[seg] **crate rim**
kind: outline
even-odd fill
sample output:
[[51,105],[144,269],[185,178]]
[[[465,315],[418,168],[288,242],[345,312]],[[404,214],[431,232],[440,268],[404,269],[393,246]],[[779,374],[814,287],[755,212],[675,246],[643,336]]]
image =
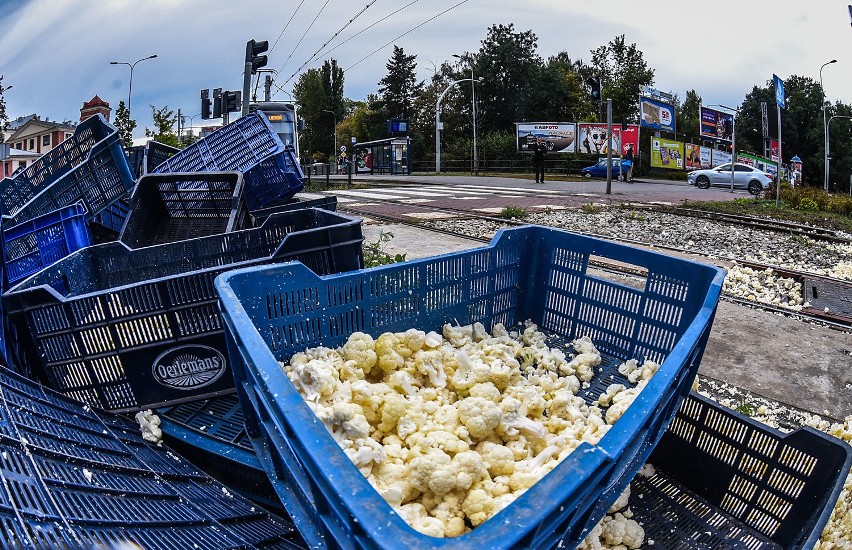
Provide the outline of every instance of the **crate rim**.
[[[506,542],[505,527],[511,518],[516,525],[512,532],[516,540],[540,524],[553,511],[545,507],[536,506],[536,502],[561,502],[576,491],[583,494],[579,477],[570,475],[579,466],[597,476],[602,468],[612,465],[630,444],[635,424],[660,402],[678,373],[676,365],[685,362],[691,351],[699,345],[699,336],[713,319],[724,278],[724,270],[704,263],[677,258],[715,272],[701,306],[654,376],[621,418],[622,422],[616,422],[594,447],[583,442],[547,475],[508,507],[465,535],[447,539],[436,539],[419,533],[409,526],[374,489],[343,452],[280,368],[273,372],[258,370],[254,378],[265,395],[275,396],[278,404],[287,410],[288,423],[299,440],[311,439],[324,460],[309,457],[320,476],[335,483],[336,495],[366,531],[390,536],[394,542],[388,549],[398,544],[414,549],[428,543],[433,548],[471,548],[494,547]],[[279,364],[230,286],[230,281],[248,273],[280,269],[285,266],[303,272],[309,278],[329,281],[349,277],[351,273],[318,276],[299,262],[234,270],[218,275],[214,284],[220,296],[219,304],[227,329],[236,337],[235,325],[250,326],[251,330],[240,333],[240,341],[233,342],[239,353],[257,358],[256,365]],[[491,248],[507,235],[533,227],[568,233],[586,239],[609,242],[603,239],[540,226],[525,227],[499,230],[488,245],[442,255],[441,258],[452,258]],[[263,460],[267,445],[252,438],[252,444],[276,490],[282,482],[276,479],[270,460]],[[366,511],[357,497],[368,491],[377,499],[379,510]],[[391,264],[361,271],[375,273],[399,269],[400,264]],[[432,261],[433,257],[403,262],[411,267]],[[655,251],[641,250],[649,255],[669,259],[667,255]],[[612,242],[619,248],[636,250],[626,245]],[[282,433],[276,417],[272,417],[273,425]],[[518,509],[528,512],[522,518],[517,515]],[[307,468],[307,475],[315,477],[312,468]],[[382,540],[376,540],[377,546],[383,546]],[[507,516],[507,509],[516,513]]]
[[[237,267],[256,260],[247,260],[221,266],[217,266],[176,274],[168,275],[128,284],[71,296],[64,296],[56,291],[52,286],[45,284],[29,287],[25,289],[18,288],[41,271],[35,273],[18,282],[2,294],[6,297],[25,292],[38,291],[46,292],[60,303],[65,303],[70,300],[77,300],[91,297],[102,293],[107,290],[111,292],[123,290],[137,286],[142,283],[151,284],[174,278],[191,274],[200,274],[225,268],[232,269],[227,266],[235,266],[234,269],[249,269],[247,268]],[[125,253],[163,246],[172,246],[176,243],[166,243],[147,246],[134,249],[119,240],[114,242],[98,244],[75,251],[59,261],[65,261],[77,254],[83,253],[88,249],[104,247],[123,247]],[[345,222],[325,227],[323,229],[360,222],[359,218],[340,213],[317,209],[334,216],[346,218]],[[232,234],[248,231],[255,231],[263,229],[269,221],[280,216],[285,217],[291,214],[289,211],[271,215],[260,227],[243,229]],[[179,242],[186,242],[203,239],[219,238],[222,234],[195,238]],[[287,235],[300,235],[314,229],[307,229],[288,233]],[[302,263],[300,262],[283,262],[287,263]],[[195,398],[189,398],[190,401]]]

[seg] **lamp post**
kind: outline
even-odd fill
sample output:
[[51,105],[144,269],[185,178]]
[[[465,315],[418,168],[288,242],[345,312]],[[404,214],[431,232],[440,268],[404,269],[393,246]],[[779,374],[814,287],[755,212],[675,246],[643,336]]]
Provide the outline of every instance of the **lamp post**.
[[[719,104],[709,105],[712,107],[719,107],[730,111],[734,111],[736,114],[732,119],[732,150],[731,173],[731,193],[734,192],[735,167],[737,158],[735,144],[736,146],[736,137],[735,133],[736,125],[736,116],[740,113],[739,109]],[[780,161],[779,163],[779,171],[780,169]]]
[[[825,159],[826,165],[826,178],[828,173],[828,168],[831,157],[829,153],[830,149],[829,150],[830,138],[829,140],[830,132],[830,125],[831,121],[837,118],[843,119],[852,120],[852,116],[840,115],[832,115],[828,120],[827,124],[826,155]],[[850,183],[850,196],[852,196],[852,183]],[[828,190],[826,182],[826,192]]]
[[463,56],[456,54],[452,56],[461,59],[468,59],[470,63],[471,77],[470,79],[471,83],[472,111],[472,123],[473,145],[473,165],[474,173],[478,173],[478,161],[477,140],[476,117],[475,85],[476,82],[474,78],[474,65],[472,56],[467,55]]
[[337,166],[337,147],[336,124],[336,112],[329,110],[323,110],[323,112],[329,113],[333,115],[334,126],[333,133],[334,143],[334,147],[332,157],[334,161],[335,165],[335,170]]
[[828,134],[828,124],[826,120],[826,95],[823,86],[822,71],[824,67],[830,64],[836,63],[837,59],[832,59],[832,60],[823,64],[820,68],[819,72],[821,93],[822,93],[822,107],[824,123],[824,167],[825,171],[824,176],[824,191],[828,191],[829,170],[828,163],[828,145],[829,141]]
[[184,134],[186,134],[185,118],[190,118],[190,124],[189,131],[191,132],[194,126],[194,118],[198,116],[200,116],[200,112],[199,114],[189,116],[183,115],[182,116],[183,120],[181,121],[184,127]]
[[130,114],[131,108],[132,81],[133,77],[133,70],[136,64],[142,61],[156,58],[158,54],[153,54],[149,56],[138,60],[132,63],[127,62],[123,62],[111,61],[110,64],[113,65],[126,65],[130,67],[130,75],[128,96],[128,100],[127,104],[128,114]]
[[461,79],[450,83],[447,87],[441,94],[437,100],[436,105],[435,123],[436,145],[436,173],[440,175],[440,167],[441,147],[440,132],[442,129],[440,118],[441,109],[440,108],[441,103],[448,92],[457,85],[463,82],[469,81],[473,82],[473,79]]

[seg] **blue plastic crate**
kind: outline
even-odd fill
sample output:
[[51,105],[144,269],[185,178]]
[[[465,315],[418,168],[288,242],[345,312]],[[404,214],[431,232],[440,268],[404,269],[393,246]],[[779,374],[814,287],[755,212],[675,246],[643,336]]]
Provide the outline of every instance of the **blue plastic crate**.
[[213,281],[217,275],[229,269],[278,261],[300,260],[319,273],[331,273],[363,267],[361,221],[356,218],[316,209],[280,213],[269,217],[262,227],[135,249],[119,242],[90,246],[24,280],[2,295],[13,336],[6,342],[16,363],[31,371],[53,389],[94,406],[118,413],[234,392]]
[[129,200],[129,196],[125,195],[94,216],[88,223],[93,239],[98,244],[117,240],[123,226],[130,212]]
[[17,176],[0,181],[0,207],[4,216],[9,216],[13,225],[79,202],[84,206],[87,221],[128,192],[134,183],[121,144],[117,129],[111,125],[99,114],[79,124],[73,136],[41,157]]
[[[310,546],[335,548],[548,548],[558,544],[572,549],[626,487],[665,430],[697,372],[713,320],[724,276],[719,268],[540,226],[501,231],[488,247],[339,275],[319,277],[298,263],[238,270],[216,278],[234,375],[249,434],[259,457],[283,504]],[[587,334],[604,354],[603,368],[585,397],[590,401],[603,392],[622,359],[637,358],[661,362],[661,368],[626,413],[594,447],[585,443],[514,503],[467,535],[451,539],[434,539],[416,532],[397,516],[349,460],[286,377],[278,363],[311,346],[341,346],[350,334],[359,330],[373,335],[412,328],[435,331],[447,322],[513,325],[530,318],[546,331],[565,340]],[[589,262],[595,255],[638,266],[648,271],[644,287],[636,288],[588,273]]]
[[245,188],[244,195],[249,210],[254,210],[275,202],[290,198],[303,188],[303,176],[292,149],[285,146],[263,115],[254,113],[242,117],[173,155],[154,169],[153,173],[216,171],[238,171],[244,173]]
[[261,209],[257,209],[250,212],[255,224],[259,224],[272,214],[279,212],[285,212],[309,208],[320,208],[329,211],[336,211],[337,205],[337,196],[324,196],[318,198],[305,200],[295,199],[290,199]]
[[698,550],[725,550],[733,548],[747,548],[751,550],[808,550],[814,547],[829,519],[852,465],[852,448],[841,441],[806,426],[786,435],[693,392],[683,403],[668,430],[650,456],[649,461],[657,471],[651,478],[637,476],[631,484],[630,507],[656,550],[688,548]]
[[221,486],[166,447],[156,447],[142,440],[139,426],[130,420],[94,410],[47,390],[0,367],[0,541],[3,548],[63,548],[130,547],[151,549],[194,548],[304,548],[304,544],[289,519],[274,516]]
[[80,203],[69,206],[14,226],[7,226],[8,219],[4,218],[2,227],[4,260],[7,283],[11,286],[30,275],[64,258],[73,252],[91,244],[89,235],[84,218],[86,213]]

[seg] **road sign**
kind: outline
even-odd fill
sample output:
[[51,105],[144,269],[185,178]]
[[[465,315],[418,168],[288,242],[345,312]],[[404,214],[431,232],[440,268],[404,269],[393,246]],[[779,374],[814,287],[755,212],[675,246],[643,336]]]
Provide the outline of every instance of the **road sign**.
[[347,149],[345,145],[343,145],[340,147],[340,151],[342,152],[345,152]]

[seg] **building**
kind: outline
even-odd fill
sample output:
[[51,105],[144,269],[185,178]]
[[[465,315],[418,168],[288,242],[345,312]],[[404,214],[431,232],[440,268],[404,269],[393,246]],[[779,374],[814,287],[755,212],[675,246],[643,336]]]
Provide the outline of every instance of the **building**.
[[9,144],[0,144],[0,180],[10,176],[19,169],[23,169],[42,155],[38,153],[26,151],[9,147]]
[[29,118],[19,126],[6,140],[12,148],[31,153],[43,154],[72,136],[76,126],[69,121],[61,122],[42,120],[35,114]]
[[80,111],[80,123],[92,116],[99,114],[103,115],[108,123],[110,120],[111,106],[96,95],[89,101],[84,103]]

